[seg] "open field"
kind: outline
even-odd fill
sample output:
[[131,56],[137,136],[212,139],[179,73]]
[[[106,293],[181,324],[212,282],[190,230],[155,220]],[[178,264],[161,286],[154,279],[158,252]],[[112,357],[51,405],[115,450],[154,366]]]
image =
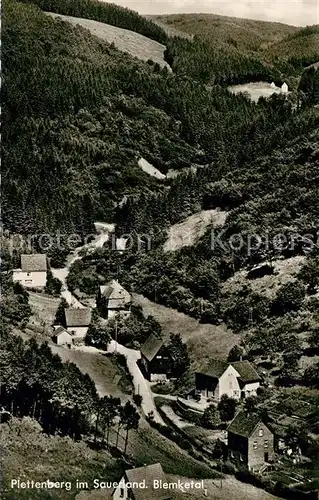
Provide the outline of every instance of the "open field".
[[188,217],[183,221],[173,225],[170,227],[167,240],[164,245],[164,252],[173,251],[177,250],[185,246],[192,246],[197,240],[203,236],[209,224],[213,223],[215,227],[224,225],[226,218],[227,212],[214,209],[209,210],[204,210]]
[[161,325],[164,332],[170,333],[180,334],[183,340],[187,342],[192,363],[192,368],[196,369],[199,366],[203,365],[209,358],[214,357],[222,359],[226,358],[230,349],[240,341],[240,336],[235,334],[223,324],[219,325],[205,324],[200,324],[197,320],[175,310],[150,301],[141,295],[134,294],[134,302],[142,306],[145,315],[152,315]]
[[81,372],[90,376],[94,382],[97,390],[100,396],[111,395],[115,397],[119,397],[123,400],[128,399],[128,394],[131,394],[132,390],[132,386],[124,368],[120,367],[112,358],[112,357],[92,352],[84,352],[78,349],[70,349],[52,344],[50,345],[51,349],[54,353],[58,354],[63,362],[70,361],[77,365]]
[[138,166],[145,172],[151,176],[156,178],[160,180],[162,180],[166,178],[166,175],[162,173],[156,168],[152,165],[146,160],[144,158],[140,158],[138,162]]
[[248,93],[252,101],[257,102],[260,97],[268,98],[275,94],[281,94],[281,88],[278,87],[272,88],[270,84],[271,83],[259,81],[261,82],[253,82],[245,84],[228,87],[229,91],[235,94],[244,93]]
[[58,305],[61,299],[47,295],[41,293],[29,292],[29,304],[32,308],[34,320],[40,323],[44,323],[50,325],[53,323]]
[[132,56],[145,61],[151,60],[155,63],[157,63],[162,67],[167,67],[170,71],[170,67],[164,60],[164,52],[166,48],[165,46],[138,33],[89,19],[85,19],[48,12],[46,14],[63,20],[75,25],[79,25],[88,30],[94,35],[110,43],[114,43],[115,47],[121,51],[129,54]]

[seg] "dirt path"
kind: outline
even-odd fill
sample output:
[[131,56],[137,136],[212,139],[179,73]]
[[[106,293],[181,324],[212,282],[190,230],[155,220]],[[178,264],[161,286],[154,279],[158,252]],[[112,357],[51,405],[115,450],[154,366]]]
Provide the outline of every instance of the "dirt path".
[[152,391],[148,383],[145,379],[142,373],[137,364],[137,363],[140,358],[140,351],[133,350],[121,345],[114,341],[112,341],[108,348],[108,352],[112,352],[116,351],[125,356],[127,364],[127,367],[133,379],[133,383],[135,391],[135,393],[142,395],[142,410],[146,416],[151,412],[153,412],[155,421],[163,425],[166,425],[158,412],[155,405]]
[[[58,346],[52,346],[52,350],[60,355],[63,361],[69,360],[78,365],[82,372],[89,374],[94,381],[100,395],[114,393],[114,387],[110,387],[109,380],[109,375],[105,370],[106,361],[104,351],[99,350],[91,346],[77,346],[69,349]],[[132,376],[135,393],[142,395],[142,410],[146,416],[152,411],[154,415],[154,420],[163,425],[164,423],[156,408],[154,401],[152,392],[137,364],[140,357],[140,352],[132,349],[129,349],[112,340],[108,348],[108,353],[117,352],[125,356],[128,370]],[[59,279],[63,284],[61,296],[65,298],[71,307],[85,307],[71,293],[67,286],[67,277],[71,266],[76,260],[81,259],[81,253],[83,250],[90,251],[103,246],[109,237],[109,233],[114,230],[114,225],[101,222],[96,222],[95,227],[99,234],[90,242],[72,252],[67,260],[67,264],[64,268],[58,269],[52,269],[53,275]]]

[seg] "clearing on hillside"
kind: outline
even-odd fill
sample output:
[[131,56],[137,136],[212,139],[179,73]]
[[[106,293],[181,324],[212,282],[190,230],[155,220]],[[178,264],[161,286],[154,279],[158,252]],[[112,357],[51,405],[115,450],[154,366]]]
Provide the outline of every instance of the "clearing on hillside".
[[161,67],[165,67],[169,70],[171,70],[170,66],[165,62],[164,57],[165,46],[138,33],[97,21],[58,14],[49,12],[45,12],[46,14],[63,20],[75,25],[79,25],[88,30],[94,35],[110,43],[114,43],[115,47],[119,50],[139,59],[146,61],[151,60],[155,63],[158,63]]
[[160,324],[165,334],[168,333],[180,334],[183,340],[187,343],[193,369],[202,366],[211,356],[221,359],[226,359],[230,349],[240,341],[240,336],[234,333],[223,324],[219,325],[207,324],[200,324],[197,320],[178,311],[153,302],[141,295],[133,294],[134,299],[134,303],[140,305],[143,309],[144,314],[153,316]]
[[206,229],[209,224],[213,223],[215,227],[224,225],[227,213],[223,211],[215,209],[203,210],[170,227],[168,234],[168,238],[163,247],[164,252],[175,251],[185,246],[191,246],[204,235]]
[[262,277],[254,279],[247,279],[247,270],[242,270],[237,272],[223,284],[222,291],[223,294],[232,293],[238,291],[248,284],[254,292],[266,296],[271,299],[274,299],[278,288],[287,283],[293,281],[294,277],[300,270],[300,269],[305,262],[306,258],[305,256],[295,256],[290,258],[282,260],[276,260],[272,262],[274,274],[266,275]]
[[162,173],[156,168],[152,165],[146,160],[144,158],[140,158],[138,162],[138,166],[145,172],[151,176],[156,178],[162,180],[166,178],[166,175]]

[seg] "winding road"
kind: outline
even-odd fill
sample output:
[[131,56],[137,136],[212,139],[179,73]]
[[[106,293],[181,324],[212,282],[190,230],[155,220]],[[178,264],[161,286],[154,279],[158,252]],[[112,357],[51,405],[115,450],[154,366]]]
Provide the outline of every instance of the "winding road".
[[[128,348],[112,340],[108,347],[108,352],[117,352],[125,356],[128,370],[132,377],[135,393],[142,395],[142,402],[141,406],[143,411],[146,416],[152,412],[154,416],[154,421],[163,425],[166,425],[158,412],[155,405],[152,391],[149,386],[137,364],[141,356],[139,351]],[[114,230],[114,225],[100,222],[96,222],[95,227],[98,233],[96,237],[87,244],[77,248],[69,255],[65,268],[52,268],[52,272],[53,276],[59,279],[62,283],[61,297],[65,298],[70,307],[81,308],[85,307],[72,293],[68,288],[67,279],[70,269],[73,263],[81,258],[82,251],[85,250],[88,252],[93,251],[97,248],[101,248],[109,240],[109,233]],[[77,349],[85,352],[105,354],[104,352],[91,346],[85,346],[74,346],[73,349]]]

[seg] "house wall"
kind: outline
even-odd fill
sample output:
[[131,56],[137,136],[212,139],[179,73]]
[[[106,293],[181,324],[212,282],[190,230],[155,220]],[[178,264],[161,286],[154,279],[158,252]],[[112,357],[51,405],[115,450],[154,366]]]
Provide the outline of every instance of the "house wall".
[[73,342],[73,340],[71,336],[66,332],[62,332],[61,334],[57,336],[56,341],[57,345],[63,345],[72,344]]
[[[265,453],[268,453],[268,460],[274,457],[274,436],[270,430],[261,421],[249,439],[248,454],[248,467],[251,469],[258,468],[266,462],[265,457]],[[262,436],[259,434],[262,432]]]
[[74,337],[79,338],[83,338],[85,337],[88,330],[88,326],[83,327],[85,326],[78,327],[70,326],[72,327],[67,327],[67,331],[74,334]]
[[167,379],[167,375],[165,374],[151,373],[150,376],[150,381],[153,382],[157,382],[166,381]]
[[124,475],[119,483],[119,484],[115,489],[112,495],[112,499],[115,500],[127,500],[131,498],[133,498],[129,496],[129,491],[125,483],[125,479]]
[[46,285],[47,271],[37,271],[27,272],[20,270],[13,270],[13,281],[20,282],[23,287],[28,288],[44,288]]
[[218,395],[218,382],[215,378],[207,376],[207,375],[199,373],[195,373],[195,381],[196,391],[200,393],[203,398],[212,399],[217,399]]
[[260,382],[252,382],[254,383],[249,383],[245,385],[242,389],[243,392],[245,397],[256,396],[258,387],[260,387]]
[[241,392],[238,380],[238,372],[230,365],[220,377],[218,383],[217,397],[216,399],[220,400],[222,395],[226,394],[230,397],[237,399],[240,399],[241,395]]
[[228,458],[232,461],[236,462],[238,465],[241,462],[247,465],[248,463],[248,438],[231,433],[233,432],[228,432],[228,438],[227,436],[228,444]]
[[168,365],[168,357],[161,355],[161,349],[158,354],[152,361],[148,361],[142,354],[141,357],[141,363],[148,379],[152,382],[164,381],[168,379],[167,372],[168,368],[167,363]]

